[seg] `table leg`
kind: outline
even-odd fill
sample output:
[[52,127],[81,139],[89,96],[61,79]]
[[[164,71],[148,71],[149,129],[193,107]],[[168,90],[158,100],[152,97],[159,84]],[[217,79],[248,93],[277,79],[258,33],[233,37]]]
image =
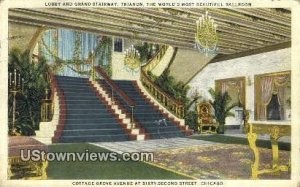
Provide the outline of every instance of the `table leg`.
[[7,171],[7,175],[8,179],[12,179],[11,178],[13,175],[11,168],[11,164],[9,161]]
[[257,147],[256,144],[257,134],[253,133],[248,133],[247,136],[249,144],[250,147],[254,154],[254,161],[251,166],[252,179],[257,179],[258,177],[259,160],[260,160],[259,156],[259,152]]
[[272,155],[273,159],[272,164],[272,169],[276,172],[274,173],[279,174],[279,171],[275,171],[278,170],[279,164],[278,162],[279,158],[278,144],[279,134],[279,128],[274,127],[274,128],[271,129],[271,133],[270,137],[272,148]]
[[45,160],[42,162],[42,169],[41,167],[42,174],[41,179],[47,179],[47,174],[46,170],[48,166],[48,162],[49,161]]
[[[279,165],[278,164],[279,157],[278,154],[279,156],[278,147],[278,142],[277,140],[279,139],[276,139],[271,136],[272,153],[273,160],[272,163],[272,169],[275,170],[277,169]],[[276,172],[276,174],[279,174],[279,172]]]

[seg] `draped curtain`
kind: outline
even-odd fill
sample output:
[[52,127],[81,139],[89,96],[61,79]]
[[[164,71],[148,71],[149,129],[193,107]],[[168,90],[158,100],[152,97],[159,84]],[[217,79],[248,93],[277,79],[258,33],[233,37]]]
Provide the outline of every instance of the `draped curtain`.
[[[222,94],[223,94],[227,91],[232,98],[233,99],[232,102],[239,102],[243,104],[244,104],[244,99],[245,95],[244,90],[244,79],[237,78],[236,80],[223,80],[225,81],[220,80],[221,90]],[[237,96],[238,97],[233,97],[233,95],[230,95],[230,92],[234,92]]]
[[280,105],[280,119],[284,119],[285,93],[286,86],[287,86],[290,80],[290,74],[284,74],[286,75],[269,76],[261,77],[260,80],[260,87],[259,85],[260,90],[260,94],[259,111],[258,116],[259,120],[266,120],[267,118],[267,107],[271,100],[273,94],[277,95],[278,101]]
[[261,100],[260,115],[260,119],[262,120],[266,120],[267,118],[267,106],[271,100],[272,96],[273,86],[273,78],[271,77],[265,77],[261,79]]
[[[89,33],[81,32],[65,29],[53,29],[45,32],[40,43],[40,50],[41,54],[45,57],[48,63],[51,64],[55,63],[56,57],[62,60],[72,60],[76,59],[81,60],[87,60],[90,53],[96,50],[97,47],[101,41],[101,38],[97,35]],[[79,67],[74,64],[74,65],[62,67],[58,74],[68,76],[83,76],[75,72],[74,69],[82,71],[89,71],[91,64],[87,61],[87,63]],[[95,56],[95,63],[97,62],[98,56]]]

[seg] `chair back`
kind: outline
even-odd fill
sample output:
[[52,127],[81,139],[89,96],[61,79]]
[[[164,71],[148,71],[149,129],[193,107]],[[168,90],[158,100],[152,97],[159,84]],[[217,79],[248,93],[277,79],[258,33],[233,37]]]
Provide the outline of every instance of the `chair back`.
[[213,123],[215,121],[213,116],[212,113],[212,107],[210,103],[208,102],[202,102],[197,105],[198,121],[202,123],[202,124],[206,124]]

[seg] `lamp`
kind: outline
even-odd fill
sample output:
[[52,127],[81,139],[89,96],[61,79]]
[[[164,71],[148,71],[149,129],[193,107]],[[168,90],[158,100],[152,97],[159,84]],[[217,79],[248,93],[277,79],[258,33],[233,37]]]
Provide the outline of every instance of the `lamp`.
[[126,70],[133,72],[139,68],[141,63],[140,59],[140,55],[139,51],[135,49],[133,45],[131,45],[131,47],[124,52],[125,54],[124,63]]
[[15,128],[16,122],[16,97],[17,93],[22,93],[22,92],[24,89],[24,78],[21,78],[21,76],[19,72],[18,74],[16,69],[14,69],[13,74],[11,71],[9,74],[9,92],[12,93],[13,97],[13,113],[12,126],[12,130],[11,134],[14,135],[18,135],[18,133],[16,131],[16,126]]

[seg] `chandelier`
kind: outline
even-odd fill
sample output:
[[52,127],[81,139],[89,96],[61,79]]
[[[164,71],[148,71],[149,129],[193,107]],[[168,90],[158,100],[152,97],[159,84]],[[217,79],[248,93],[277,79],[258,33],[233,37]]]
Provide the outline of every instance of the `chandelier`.
[[205,53],[207,55],[205,56],[216,54],[218,51],[218,46],[217,48],[218,40],[217,29],[217,25],[211,17],[211,16],[208,15],[208,11],[206,9],[206,13],[200,17],[199,18],[196,22],[197,28],[196,27],[195,42],[196,48],[201,52]]
[[141,64],[140,57],[140,53],[135,49],[133,45],[130,45],[132,46],[123,53],[125,53],[124,64],[127,71],[136,72],[140,71],[139,70],[140,64]]

